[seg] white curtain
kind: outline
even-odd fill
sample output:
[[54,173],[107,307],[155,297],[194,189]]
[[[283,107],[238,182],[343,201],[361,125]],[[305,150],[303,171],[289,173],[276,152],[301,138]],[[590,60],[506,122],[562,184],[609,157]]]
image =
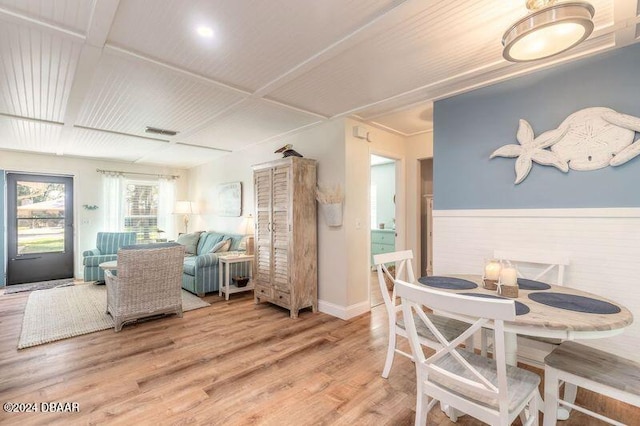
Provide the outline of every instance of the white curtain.
[[103,195],[103,226],[102,230],[108,232],[124,231],[125,203],[125,186],[123,174],[113,174],[103,173],[102,177]]
[[157,223],[159,229],[165,232],[165,237],[170,240],[175,239],[176,236],[174,208],[176,201],[176,189],[175,180],[173,179],[160,178],[158,184],[158,212]]

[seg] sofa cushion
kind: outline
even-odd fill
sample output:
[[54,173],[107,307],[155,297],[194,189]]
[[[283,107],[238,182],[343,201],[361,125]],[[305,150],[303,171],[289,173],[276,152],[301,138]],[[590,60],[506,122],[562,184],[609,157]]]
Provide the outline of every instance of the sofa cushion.
[[184,258],[183,269],[184,273],[190,275],[195,276],[196,262],[196,256],[188,256]]
[[231,246],[228,250],[233,251],[244,250],[244,240],[246,236],[245,235],[237,234],[232,234],[226,233],[225,237],[230,239],[231,241]]
[[206,232],[201,235],[197,248],[197,255],[209,253],[214,246],[219,242],[223,240],[224,235],[220,233],[214,232]]
[[231,245],[231,241],[230,239],[225,237],[222,241],[220,241],[213,246],[209,253],[213,253],[224,252],[229,251],[229,249]]
[[176,242],[181,245],[185,246],[185,254],[196,254],[196,251],[200,237],[202,233],[201,231],[192,233],[179,235]]

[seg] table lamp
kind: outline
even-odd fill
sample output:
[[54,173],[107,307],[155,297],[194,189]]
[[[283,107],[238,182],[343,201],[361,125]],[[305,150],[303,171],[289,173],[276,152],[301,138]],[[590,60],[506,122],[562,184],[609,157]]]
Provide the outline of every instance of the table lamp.
[[246,238],[246,255],[253,255],[255,247],[254,246],[254,218],[250,213],[246,218],[245,232]]
[[183,220],[185,227],[185,233],[188,233],[188,229],[189,217],[193,212],[193,202],[189,201],[177,201],[175,206],[174,213],[177,214],[183,214]]

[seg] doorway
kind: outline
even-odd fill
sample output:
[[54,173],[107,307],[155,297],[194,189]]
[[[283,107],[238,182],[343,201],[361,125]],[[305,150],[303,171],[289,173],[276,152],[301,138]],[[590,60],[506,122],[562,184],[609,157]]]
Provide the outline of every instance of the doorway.
[[372,256],[378,254],[395,252],[396,242],[396,160],[378,155],[370,154],[370,221],[371,261],[372,276],[370,280],[370,301],[371,307],[377,306],[384,303]]
[[433,275],[433,180],[433,159],[427,159],[419,160],[420,164],[420,191],[421,197],[420,206],[420,214],[421,252],[419,276],[427,275],[429,276]]
[[73,178],[68,176],[57,176],[14,173],[6,173],[7,187],[7,285],[11,285],[68,278],[72,278],[74,274],[73,225]]

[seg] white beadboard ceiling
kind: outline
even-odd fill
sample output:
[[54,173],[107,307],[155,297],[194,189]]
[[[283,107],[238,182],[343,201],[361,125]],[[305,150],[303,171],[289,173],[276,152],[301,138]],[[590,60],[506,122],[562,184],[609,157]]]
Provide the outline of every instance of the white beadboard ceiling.
[[[578,48],[549,60],[525,64],[511,64],[501,58],[501,35],[514,21],[526,15],[525,0],[460,0],[450,1],[398,0],[324,0],[319,2],[239,0],[0,0],[0,149],[39,152],[189,168],[261,142],[270,141],[330,119],[351,116],[408,137],[431,129],[433,101],[532,71],[637,42],[640,36],[639,0],[590,0],[596,9],[594,34]],[[146,125],[178,131],[177,136],[155,136],[144,133]],[[196,35],[197,26],[211,27],[214,37],[207,39]]]

